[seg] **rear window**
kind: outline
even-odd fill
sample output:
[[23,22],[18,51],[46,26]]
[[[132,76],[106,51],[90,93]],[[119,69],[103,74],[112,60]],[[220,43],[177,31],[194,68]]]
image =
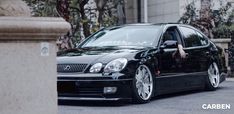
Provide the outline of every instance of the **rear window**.
[[202,44],[198,36],[196,31],[190,28],[186,27],[180,27],[181,30],[184,36],[184,38],[183,38],[185,43],[185,47],[191,47],[202,46]]
[[204,46],[208,44],[208,41],[205,37],[205,36],[198,32],[197,33],[198,37],[200,40],[202,46]]

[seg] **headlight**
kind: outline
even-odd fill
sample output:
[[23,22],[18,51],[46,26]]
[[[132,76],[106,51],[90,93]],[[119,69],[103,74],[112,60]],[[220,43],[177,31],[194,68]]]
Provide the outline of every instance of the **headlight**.
[[91,67],[89,71],[92,73],[96,73],[100,71],[102,67],[102,63],[97,63],[95,64]]
[[104,71],[105,73],[118,72],[124,69],[127,63],[127,59],[125,58],[118,58],[120,59],[116,59],[110,62],[105,66]]

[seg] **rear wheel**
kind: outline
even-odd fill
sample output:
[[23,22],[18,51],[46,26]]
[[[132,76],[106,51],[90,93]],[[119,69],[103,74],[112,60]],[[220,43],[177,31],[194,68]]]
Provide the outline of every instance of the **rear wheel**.
[[149,101],[150,101],[151,97],[153,96],[154,88],[154,80],[151,72],[149,68],[145,65],[141,65],[137,68],[134,79],[133,80],[133,98],[134,102],[139,103],[145,103]]
[[206,85],[206,88],[209,90],[216,90],[214,89],[218,88],[220,81],[220,75],[218,66],[216,62],[214,62],[211,64],[210,65],[208,69],[208,77]]

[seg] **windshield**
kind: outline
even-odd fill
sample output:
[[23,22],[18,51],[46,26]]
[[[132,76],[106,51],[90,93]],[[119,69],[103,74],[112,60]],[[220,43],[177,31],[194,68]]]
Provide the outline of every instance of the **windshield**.
[[113,46],[136,46],[151,47],[155,46],[152,44],[159,38],[159,34],[160,26],[127,26],[123,27],[118,27],[110,29],[105,29],[98,32],[92,36],[83,43],[82,43],[80,47],[94,47]]

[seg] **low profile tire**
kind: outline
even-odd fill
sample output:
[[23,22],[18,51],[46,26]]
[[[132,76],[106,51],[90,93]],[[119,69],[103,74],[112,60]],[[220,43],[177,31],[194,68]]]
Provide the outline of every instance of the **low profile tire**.
[[155,82],[152,74],[149,68],[145,65],[141,65],[137,68],[134,79],[133,80],[133,99],[134,103],[145,103],[149,102],[152,96],[153,96],[154,90],[154,82]]
[[208,69],[208,75],[206,85],[206,89],[209,90],[214,90],[218,88],[220,81],[220,74],[218,66],[216,62],[212,62],[214,63],[211,63]]

